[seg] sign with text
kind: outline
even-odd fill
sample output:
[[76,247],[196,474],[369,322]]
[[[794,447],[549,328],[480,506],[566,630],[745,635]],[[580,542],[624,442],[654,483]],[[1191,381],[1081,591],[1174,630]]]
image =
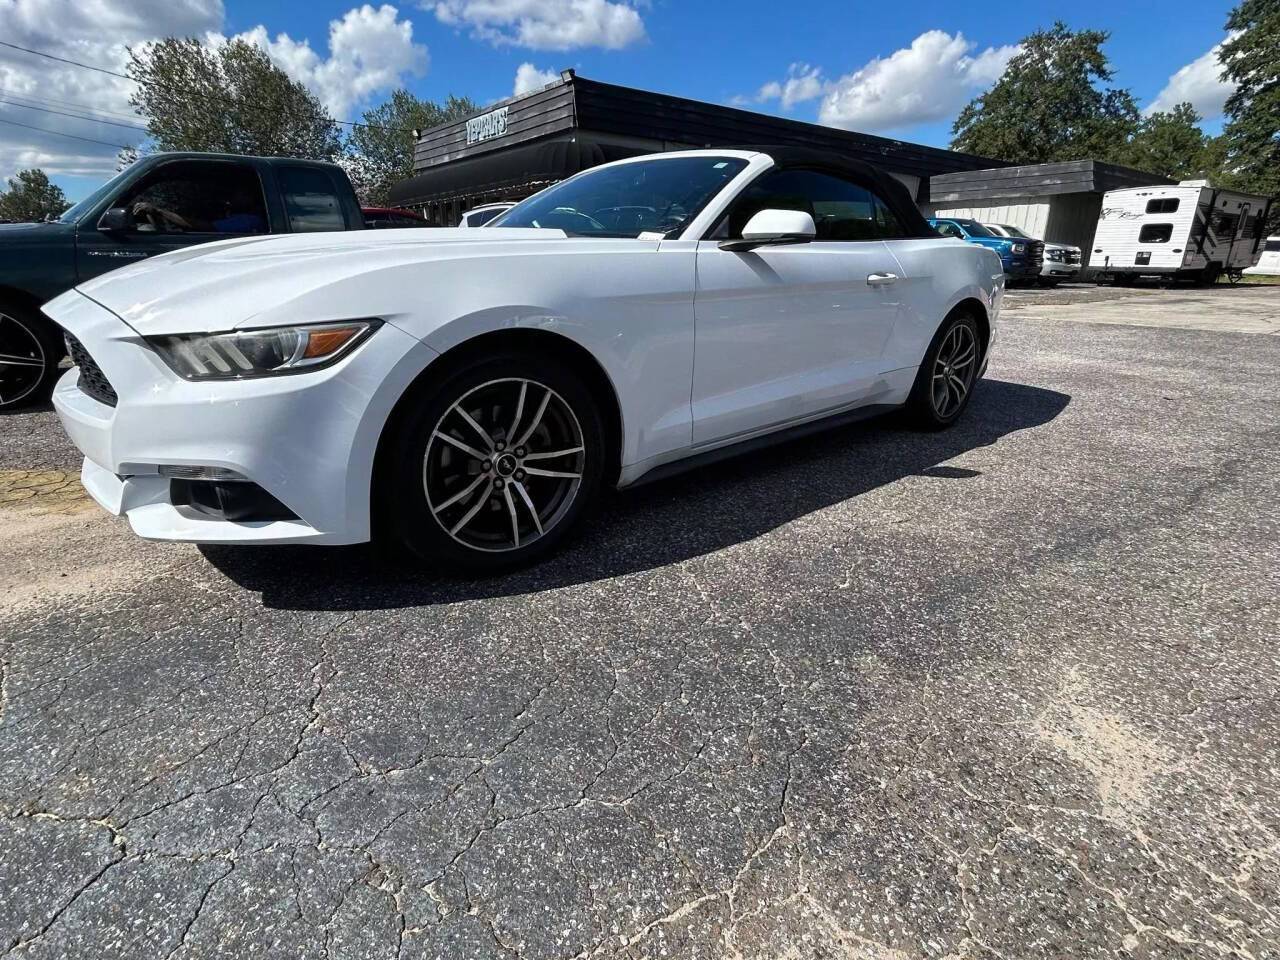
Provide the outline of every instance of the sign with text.
[[466,141],[468,145],[503,136],[507,131],[507,123],[508,107],[504,107],[468,120],[466,124],[467,137]]

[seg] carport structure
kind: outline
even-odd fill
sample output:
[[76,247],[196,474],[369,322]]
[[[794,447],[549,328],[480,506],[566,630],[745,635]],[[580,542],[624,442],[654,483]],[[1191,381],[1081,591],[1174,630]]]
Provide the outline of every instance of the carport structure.
[[1095,160],[1080,160],[1067,162],[1009,166],[944,173],[929,178],[929,202],[924,205],[928,216],[973,218],[979,222],[1014,225],[1035,238],[1077,246],[1082,250],[1082,265],[1087,270],[1103,196],[1110,190],[1132,187],[1171,184],[1175,181],[1139,170]]

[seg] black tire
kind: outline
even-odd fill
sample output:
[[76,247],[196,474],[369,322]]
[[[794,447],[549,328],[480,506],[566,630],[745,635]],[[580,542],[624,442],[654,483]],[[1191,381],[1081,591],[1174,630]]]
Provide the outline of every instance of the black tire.
[[0,409],[15,409],[43,402],[47,399],[59,375],[59,366],[66,350],[60,329],[35,309],[13,301],[0,301]]
[[[983,348],[976,320],[969,311],[961,310],[950,315],[940,327],[925,354],[907,403],[907,415],[918,428],[929,430],[942,430],[954,424],[966,408],[976,385],[983,358]],[[940,402],[939,375],[948,394],[948,402]],[[962,365],[956,362],[957,358],[968,360]]]
[[[380,501],[379,535],[418,559],[443,571],[491,575],[530,564],[555,551],[596,501],[605,469],[606,444],[602,416],[595,398],[572,367],[549,355],[512,353],[469,362],[417,397],[394,429],[382,489],[373,492]],[[486,456],[482,461],[458,448],[455,440]],[[548,454],[578,446],[582,450],[552,458]]]

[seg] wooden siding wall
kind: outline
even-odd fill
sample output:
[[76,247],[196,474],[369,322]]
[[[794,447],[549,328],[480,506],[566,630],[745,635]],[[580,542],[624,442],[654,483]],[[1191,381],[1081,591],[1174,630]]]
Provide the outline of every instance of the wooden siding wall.
[[418,173],[440,164],[571,131],[674,145],[724,147],[751,144],[799,145],[840,152],[847,156],[874,163],[916,186],[915,199],[926,200],[930,177],[939,174],[993,167],[997,161],[897,140],[850,132],[729,107],[658,94],[575,77],[491,106],[484,113],[505,107],[508,111],[506,134],[468,146],[465,119],[426,131],[415,146],[414,168]]
[[574,91],[571,84],[556,83],[527,95],[497,104],[482,112],[487,113],[505,106],[508,110],[506,134],[470,145],[466,142],[466,119],[426,131],[415,146],[414,170],[420,172],[431,166],[517,145],[558,132],[572,129],[575,125]]
[[1141,171],[1092,160],[1004,167],[934,175],[930,181],[930,198],[934,204],[949,204],[981,202],[1022,197],[1095,192],[1102,193],[1117,188],[1173,183],[1168,179]]

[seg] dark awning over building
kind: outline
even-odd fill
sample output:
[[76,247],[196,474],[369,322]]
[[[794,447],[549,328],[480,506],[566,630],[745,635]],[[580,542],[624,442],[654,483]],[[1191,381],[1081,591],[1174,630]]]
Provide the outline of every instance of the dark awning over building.
[[397,206],[411,206],[428,200],[445,201],[461,196],[498,195],[509,190],[513,197],[522,197],[545,186],[600,164],[648,152],[640,148],[633,149],[600,143],[580,134],[490,152],[430,169],[396,185],[390,190],[390,202]]
[[930,196],[935,204],[971,203],[1014,197],[1040,197],[1076,193],[1096,193],[1100,195],[1110,190],[1138,186],[1173,184],[1173,180],[1143,171],[1094,160],[1075,161],[1003,167],[935,175],[930,178]]

